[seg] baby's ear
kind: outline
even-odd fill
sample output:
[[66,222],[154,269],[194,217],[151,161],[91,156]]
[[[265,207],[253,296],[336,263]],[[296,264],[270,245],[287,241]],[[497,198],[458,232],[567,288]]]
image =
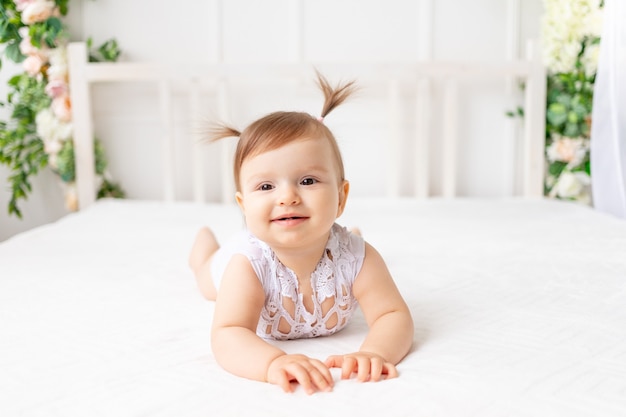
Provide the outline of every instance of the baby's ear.
[[243,196],[241,192],[237,191],[235,195],[235,198],[238,205],[242,211],[243,213],[244,211],[245,213]]
[[343,180],[342,184],[340,184],[339,195],[339,202],[338,206],[337,217],[341,216],[344,210],[347,200],[349,193],[350,185],[348,181],[347,180]]

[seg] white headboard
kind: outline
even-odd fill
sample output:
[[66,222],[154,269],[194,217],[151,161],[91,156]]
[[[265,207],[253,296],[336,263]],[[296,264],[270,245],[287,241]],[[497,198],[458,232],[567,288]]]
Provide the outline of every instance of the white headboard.
[[[386,195],[392,197],[400,195],[400,161],[406,140],[413,140],[414,186],[411,195],[418,198],[429,198],[430,164],[441,164],[442,196],[455,197],[457,190],[457,148],[460,127],[458,123],[458,81],[499,78],[524,83],[524,113],[519,162],[522,196],[541,196],[543,192],[545,117],[545,71],[542,65],[538,46],[531,43],[528,48],[528,59],[495,63],[445,62],[375,63],[315,63],[315,67],[325,74],[359,73],[359,79],[379,86],[383,90],[388,110],[389,137],[386,148]],[[89,63],[85,43],[70,43],[68,50],[71,98],[72,102],[78,199],[81,209],[95,202],[94,154],[93,149],[94,127],[92,108],[91,86],[96,83],[113,82],[147,81],[158,84],[160,116],[162,125],[160,141],[164,200],[175,200],[173,147],[172,92],[185,90],[191,113],[201,118],[199,104],[201,94],[211,94],[216,97],[219,115],[228,115],[230,87],[239,83],[272,82],[293,83],[311,79],[313,65],[291,64],[241,64],[219,63],[210,65],[167,67],[161,65],[144,63]],[[432,89],[435,82],[442,84],[442,106],[445,118],[440,121],[441,160],[436,162],[430,160],[428,149],[433,136]],[[231,201],[234,194],[231,171],[232,142],[221,143],[221,201]],[[399,132],[407,121],[402,118],[400,91],[408,83],[413,85],[415,114],[408,122],[414,124],[413,137],[407,139]],[[200,158],[201,152],[193,152],[193,201],[206,201],[206,179]],[[206,144],[196,143],[199,148]]]

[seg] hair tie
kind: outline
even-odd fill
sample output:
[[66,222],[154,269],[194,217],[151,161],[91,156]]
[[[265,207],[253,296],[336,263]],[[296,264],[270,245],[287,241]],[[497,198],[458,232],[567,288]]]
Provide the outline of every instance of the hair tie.
[[317,116],[317,120],[321,123],[323,123],[324,119],[324,118],[323,116],[319,116],[318,118]]

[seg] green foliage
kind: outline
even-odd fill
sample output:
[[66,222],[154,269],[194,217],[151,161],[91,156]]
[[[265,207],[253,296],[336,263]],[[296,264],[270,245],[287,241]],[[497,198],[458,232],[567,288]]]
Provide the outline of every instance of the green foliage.
[[90,37],[87,42],[88,47],[90,51],[89,56],[89,62],[116,62],[122,52],[116,40],[114,39],[107,40],[103,44],[96,48],[92,50],[92,40]]
[[105,178],[101,185],[97,194],[97,198],[125,198],[125,193],[119,184],[112,182]]
[[63,182],[71,182],[75,180],[75,162],[73,142],[68,140],[63,143],[62,149],[58,152],[57,157],[57,173],[61,178]]
[[[19,208],[19,200],[26,199],[32,189],[31,179],[42,169],[49,165],[49,161],[42,138],[37,135],[36,117],[39,112],[50,107],[51,99],[46,93],[47,76],[45,66],[35,78],[24,72],[11,78],[8,82],[9,91],[5,102],[0,104],[10,108],[10,118],[6,121],[0,121],[0,163],[6,165],[10,172],[8,180],[11,196],[8,207],[8,212],[21,218],[22,214]],[[32,45],[39,49],[44,47],[55,48],[65,41],[66,33],[61,20],[57,17],[51,17],[43,21],[25,25],[13,0],[0,0],[0,44],[5,45],[0,58],[0,69],[2,65],[2,55],[13,62],[20,63],[26,58],[20,51],[21,36],[20,29],[27,26]],[[75,178],[75,166],[73,140],[65,140],[56,157],[56,172],[63,182],[73,182]],[[95,144],[96,174],[102,178],[102,183],[97,197],[123,197],[124,193],[120,186],[105,179],[106,159],[102,144],[96,140]],[[90,60],[103,61],[115,61],[121,52],[116,40],[108,40],[90,52]],[[62,17],[67,14],[69,0],[54,0]]]
[[588,77],[582,69],[575,72],[549,75],[547,81],[547,94],[546,137],[549,141],[552,134],[558,134],[569,137],[589,136],[590,121],[593,101],[593,88],[595,80],[595,75]]
[[[73,141],[66,141],[57,155],[57,172],[64,182],[71,182],[75,181],[75,157]],[[94,144],[95,166],[95,171],[98,176],[105,176],[107,165],[106,157],[102,143],[97,139],[95,139]]]
[[[0,17],[0,44],[5,44],[4,55],[10,60],[18,63],[23,61],[26,57],[20,52],[19,45],[22,39],[19,33],[20,28],[26,26],[21,20],[21,14],[17,11],[14,1],[10,0],[1,0]],[[42,22],[37,22],[28,26],[29,32],[33,46],[40,48],[45,45],[51,48],[55,47],[59,39],[65,37],[63,24],[58,17],[51,17]],[[56,3],[62,16],[66,16],[68,9],[68,0],[56,0]],[[2,60],[0,55],[0,68],[2,65]]]
[[57,47],[56,42],[63,34],[63,26],[59,18],[51,17],[43,22],[33,24],[29,26],[29,35],[31,39],[31,43],[37,48],[41,48],[45,46],[52,48]]
[[9,122],[0,121],[0,162],[8,167],[10,171],[9,181],[11,193],[8,209],[9,213],[21,217],[21,212],[18,207],[18,200],[25,199],[32,190],[30,178],[36,174],[47,165],[47,157],[43,147],[43,143],[36,133],[35,119],[37,112],[49,106],[50,100],[44,90],[45,86],[43,82],[24,73],[11,78],[8,83],[11,89],[7,100],[13,109]]
[[[1,0],[0,7],[0,44],[4,44],[5,46],[3,53],[5,55],[11,60],[15,62],[21,62],[24,58],[19,49],[19,45],[21,38],[18,31],[20,27],[24,26],[15,8],[15,3],[11,0]],[[2,56],[0,53],[0,69],[2,66]]]

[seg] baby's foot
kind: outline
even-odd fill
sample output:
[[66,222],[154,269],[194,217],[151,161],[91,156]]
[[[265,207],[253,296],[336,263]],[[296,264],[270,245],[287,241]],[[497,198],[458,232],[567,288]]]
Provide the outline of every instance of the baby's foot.
[[194,272],[197,272],[200,267],[219,249],[219,245],[212,231],[207,227],[202,227],[198,232],[194,241],[189,258],[189,265]]

